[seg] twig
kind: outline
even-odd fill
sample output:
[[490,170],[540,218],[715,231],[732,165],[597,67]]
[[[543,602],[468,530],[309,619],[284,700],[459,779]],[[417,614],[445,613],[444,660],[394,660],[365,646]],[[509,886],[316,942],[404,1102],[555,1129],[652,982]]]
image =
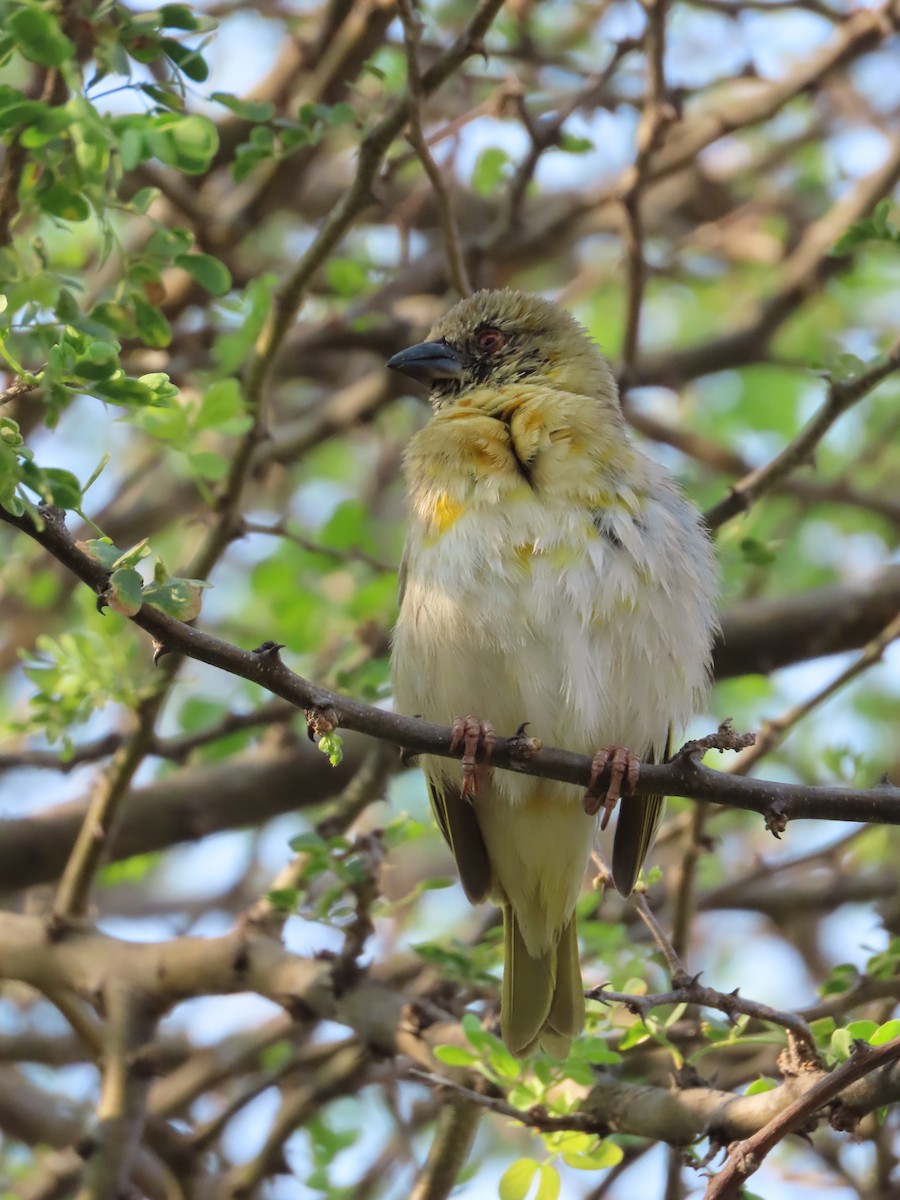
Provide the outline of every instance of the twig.
[[646,274],[642,212],[642,197],[648,178],[652,157],[660,146],[667,129],[677,117],[675,107],[667,101],[664,71],[665,37],[665,23],[668,0],[642,0],[646,18],[644,46],[648,77],[648,85],[637,136],[637,152],[634,164],[621,181],[621,199],[625,220],[625,240],[628,275],[628,296],[626,320],[623,342],[620,384],[623,401],[626,396],[637,357]]
[[461,297],[469,296],[473,289],[469,279],[459,229],[456,221],[450,196],[441,171],[432,154],[424,136],[422,112],[423,102],[422,80],[418,58],[418,46],[421,33],[421,21],[413,9],[411,0],[399,0],[399,12],[403,26],[407,68],[407,86],[409,94],[409,140],[431,184],[437,205],[451,283]]
[[896,1038],[876,1048],[859,1042],[852,1057],[774,1118],[754,1135],[730,1148],[728,1159],[723,1169],[710,1180],[703,1200],[739,1200],[743,1182],[760,1167],[766,1155],[786,1136],[804,1125],[812,1115],[838,1097],[847,1086],[879,1069],[900,1059],[900,1038]]
[[797,467],[810,461],[816,447],[832,426],[848,409],[863,399],[884,380],[900,368],[900,338],[898,338],[883,358],[857,375],[850,378],[831,382],[824,404],[788,445],[766,465],[751,472],[731,488],[729,494],[706,512],[705,519],[710,528],[716,529],[736,515],[749,509],[758,498]]
[[668,974],[675,988],[686,986],[691,978],[684,964],[649,907],[643,892],[635,891],[631,897],[631,901],[649,931],[665,961]]
[[312,553],[331,558],[338,562],[360,562],[382,572],[393,572],[397,569],[396,565],[385,562],[369,554],[361,548],[355,546],[344,549],[326,546],[289,529],[286,521],[282,520],[269,525],[242,518],[239,524],[239,534],[257,534],[283,538]]
[[653,1008],[683,1004],[691,1004],[723,1012],[732,1023],[737,1013],[778,1025],[787,1030],[805,1047],[810,1055],[815,1055],[815,1042],[807,1021],[797,1014],[775,1009],[762,1003],[740,996],[737,989],[730,993],[723,993],[700,984],[695,976],[666,993],[640,995],[612,992],[603,984],[586,993],[587,998],[604,1003],[621,1003],[629,1011],[643,1019]]
[[900,614],[880,632],[880,634],[866,645],[856,659],[830,681],[801,703],[792,707],[778,717],[764,722],[754,744],[744,749],[730,765],[730,771],[735,774],[745,774],[765,755],[769,753],[783,741],[788,732],[812,711],[823,704],[851,681],[882,659],[885,649],[900,636]]
[[441,1107],[432,1143],[425,1162],[410,1195],[410,1200],[446,1200],[456,1186],[472,1145],[483,1110],[465,1097],[457,1095],[449,1098]]
[[[51,920],[57,927],[85,914],[93,878],[105,855],[115,819],[136,771],[149,751],[154,739],[154,723],[169,689],[165,685],[154,689],[150,697],[140,703],[137,710],[138,727],[132,736],[118,750],[95,789],[82,825],[61,878],[54,900]],[[167,669],[164,681],[171,677]]]

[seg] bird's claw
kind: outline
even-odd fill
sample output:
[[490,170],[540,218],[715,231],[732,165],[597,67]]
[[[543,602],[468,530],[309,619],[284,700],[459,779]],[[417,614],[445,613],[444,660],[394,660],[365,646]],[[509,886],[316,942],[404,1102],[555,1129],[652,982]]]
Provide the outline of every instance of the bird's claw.
[[492,724],[488,721],[482,722],[472,716],[454,718],[452,725],[451,752],[463,746],[462,767],[462,779],[460,795],[463,800],[471,799],[478,795],[480,782],[477,758],[480,749],[483,767],[489,763],[496,740],[496,735]]
[[[628,794],[633,793],[639,778],[639,759],[625,747],[616,746],[599,749],[593,757],[589,783],[582,800],[584,811],[590,815],[596,815],[602,807],[604,811],[600,824],[601,830],[605,830],[623,790]],[[597,789],[598,780],[609,767],[609,782],[604,796]]]

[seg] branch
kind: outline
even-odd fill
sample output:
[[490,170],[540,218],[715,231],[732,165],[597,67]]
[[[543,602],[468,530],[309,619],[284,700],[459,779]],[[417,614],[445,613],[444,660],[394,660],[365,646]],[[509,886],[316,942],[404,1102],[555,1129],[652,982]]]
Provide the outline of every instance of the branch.
[[621,190],[621,197],[625,218],[625,242],[628,271],[628,301],[622,353],[622,369],[620,381],[623,397],[627,392],[639,349],[641,319],[647,270],[644,248],[644,233],[642,209],[643,193],[647,183],[652,157],[660,146],[669,127],[677,118],[676,108],[667,101],[664,68],[667,0],[643,0],[646,19],[644,49],[648,75],[648,86],[637,137],[637,152],[634,164],[624,177]]
[[900,1038],[896,1038],[882,1046],[875,1047],[859,1043],[853,1056],[828,1076],[818,1082],[804,1095],[778,1114],[755,1134],[731,1149],[725,1167],[710,1181],[703,1200],[740,1200],[743,1181],[761,1167],[764,1158],[784,1137],[802,1127],[812,1115],[837,1098],[848,1085],[859,1080],[875,1071],[900,1059]]
[[441,172],[429,148],[424,135],[422,116],[422,81],[418,57],[421,23],[412,6],[412,0],[400,0],[399,10],[404,32],[404,42],[407,64],[407,83],[409,94],[409,140],[431,184],[438,209],[438,214],[447,260],[448,273],[452,284],[461,298],[470,295],[473,289],[469,279],[460,234],[453,210],[452,202]]
[[614,992],[601,985],[589,991],[586,997],[604,1003],[621,1003],[628,1011],[643,1019],[653,1008],[681,1004],[691,1004],[720,1011],[733,1023],[738,1014],[778,1025],[792,1033],[796,1040],[807,1047],[810,1053],[814,1052],[814,1038],[806,1020],[797,1014],[772,1008],[759,1002],[740,996],[737,989],[729,993],[723,993],[700,984],[698,976],[667,993],[641,995]]
[[759,497],[799,466],[810,462],[816,447],[840,416],[865,397],[884,380],[900,368],[900,338],[898,338],[884,357],[859,374],[843,380],[832,381],[824,404],[787,446],[766,465],[753,471],[733,486],[728,495],[706,512],[705,519],[710,528],[716,529],[739,513],[747,511]]
[[156,1023],[146,998],[133,993],[122,981],[113,978],[105,989],[105,1005],[108,1021],[108,1030],[101,1091],[83,1183],[75,1200],[102,1200],[125,1193],[141,1141],[150,1078],[149,1063],[140,1056],[152,1040]]
[[[183,623],[146,604],[130,619],[153,636],[159,657],[162,653],[177,652],[255,683],[304,710],[321,727],[349,729],[388,741],[412,753],[460,759],[464,748],[452,745],[451,728],[402,716],[320,688],[290,670],[278,657],[278,646],[269,642],[249,652]],[[778,835],[792,819],[817,819],[869,823],[900,824],[900,789],[886,782],[868,789],[814,787],[739,777],[705,767],[687,752],[662,765],[642,764],[634,794],[679,796],[723,804],[763,814],[768,828]],[[560,749],[544,748],[523,758],[521,739],[499,736],[491,756],[492,766],[587,787],[591,774],[591,758]],[[58,510],[44,510],[42,529],[37,528],[28,514],[19,517],[0,511],[4,521],[35,539],[100,595],[107,585],[107,570],[75,545]],[[597,783],[602,788],[608,781],[605,777]]]
[[774,599],[758,599],[739,602],[722,616],[722,631],[714,650],[715,678],[723,679],[750,673],[766,674],[793,663],[859,648],[880,634],[900,610],[900,565],[891,565],[873,575]]
[[459,1181],[459,1176],[464,1166],[473,1142],[483,1110],[463,1096],[455,1095],[446,1099],[441,1107],[433,1140],[421,1172],[410,1195],[410,1200],[447,1200]]

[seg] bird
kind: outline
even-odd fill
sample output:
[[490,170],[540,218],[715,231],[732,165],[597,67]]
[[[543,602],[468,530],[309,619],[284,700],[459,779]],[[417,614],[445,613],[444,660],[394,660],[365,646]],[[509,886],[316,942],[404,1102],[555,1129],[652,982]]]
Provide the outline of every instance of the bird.
[[[504,962],[500,1009],[501,1037],[512,1054],[525,1059],[538,1049],[564,1059],[586,1023],[575,914],[602,811],[603,823],[623,790],[612,853],[612,882],[624,896],[631,893],[662,816],[663,797],[629,795],[640,762],[664,762],[672,741],[704,701],[709,686],[717,578],[713,547],[700,515],[663,468],[644,454],[629,437],[612,368],[589,334],[564,307],[539,295],[505,289],[480,291],[460,300],[435,323],[425,341],[391,356],[386,366],[428,386],[432,414],[406,447],[404,459],[409,524],[400,573],[400,604],[390,652],[393,693],[398,711],[453,727],[454,748],[463,745],[463,766],[433,754],[421,757],[435,819],[453,854],[465,894],[473,904],[490,900],[502,909]],[[489,766],[494,730],[520,731],[524,723],[537,742],[593,756],[594,771],[589,789]],[[597,796],[596,782],[607,765],[612,776],[606,796]]]

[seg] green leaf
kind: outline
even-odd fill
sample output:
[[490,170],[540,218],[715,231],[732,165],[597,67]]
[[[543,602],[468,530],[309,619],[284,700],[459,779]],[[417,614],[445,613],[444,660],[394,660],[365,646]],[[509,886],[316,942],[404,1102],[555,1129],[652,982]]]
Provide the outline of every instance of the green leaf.
[[344,298],[352,298],[366,291],[368,287],[368,273],[365,266],[356,260],[345,258],[332,258],[326,263],[325,273],[328,283],[337,294]]
[[75,58],[76,46],[63,32],[55,15],[40,7],[30,5],[13,12],[6,19],[6,28],[13,36],[23,56],[46,67],[59,67]]
[[219,146],[219,138],[215,125],[207,118],[194,114],[176,122],[171,129],[171,136],[176,159],[175,165],[188,174],[201,174],[207,170]]
[[778,1086],[777,1081],[769,1077],[761,1077],[754,1081],[746,1088],[745,1095],[749,1096],[763,1093],[772,1090]]
[[314,831],[308,831],[290,838],[288,842],[289,848],[296,853],[306,853],[327,851],[329,845],[322,836]]
[[132,568],[120,568],[112,572],[105,596],[109,604],[114,610],[127,617],[133,616],[140,611],[143,602],[142,597],[143,581],[139,573]]
[[67,470],[56,468],[41,468],[29,460],[21,463],[21,477],[24,484],[38,495],[46,503],[65,509],[72,509],[80,507],[82,500],[81,486],[76,476]]
[[448,1065],[461,1067],[474,1065],[480,1061],[479,1056],[461,1047],[445,1044],[436,1046],[433,1052],[435,1057],[440,1061]]
[[160,43],[160,47],[165,55],[189,78],[195,82],[204,82],[209,76],[209,67],[202,55],[197,51],[184,46],[173,39],[163,38]]
[[500,1200],[525,1200],[529,1192],[534,1177],[538,1170],[538,1165],[534,1160],[522,1158],[512,1163],[502,1176],[499,1182],[498,1188]]
[[900,1019],[894,1018],[879,1026],[870,1036],[868,1040],[871,1045],[876,1046],[882,1045],[892,1040],[900,1035]]
[[199,615],[202,605],[202,591],[210,585],[204,581],[173,577],[161,584],[155,581],[147,585],[143,593],[144,602],[152,605],[172,617],[184,622],[191,621]]
[[194,280],[212,295],[221,296],[230,290],[232,283],[230,271],[219,259],[205,253],[179,254],[175,259],[175,264],[188,272]]
[[561,1190],[561,1182],[558,1171],[552,1165],[545,1163],[539,1165],[539,1181],[534,1200],[557,1200]]
[[93,390],[95,394],[112,403],[128,407],[142,407],[151,405],[156,402],[156,396],[150,388],[137,380],[129,379],[122,374],[107,380],[99,381],[94,384]]
[[200,22],[188,6],[179,4],[164,4],[158,11],[160,26],[164,28],[175,28],[190,31],[197,30],[200,26]]
[[146,301],[139,293],[134,293],[132,297],[138,333],[147,346],[160,349],[167,347],[172,339],[172,331],[168,320],[160,310]]
[[112,543],[111,539],[105,537],[98,539],[93,539],[76,543],[78,548],[100,563],[110,571],[122,556],[122,552]]
[[559,143],[559,149],[571,154],[581,155],[589,152],[595,148],[594,143],[591,139],[584,137],[580,137],[564,132],[561,137]]
[[744,561],[757,566],[768,566],[777,560],[777,554],[762,540],[752,537],[744,537],[739,544],[739,548]]
[[506,151],[498,147],[489,147],[482,151],[476,162],[472,177],[472,188],[478,195],[489,197],[494,193],[506,175],[510,162],[510,158]]
[[42,211],[65,220],[80,222],[88,219],[91,211],[88,203],[82,195],[74,191],[61,182],[57,181],[35,195]]
[[280,912],[293,912],[296,908],[300,894],[298,889],[293,887],[288,888],[272,889],[267,894],[267,898],[274,908]]
[[204,393],[194,424],[195,430],[214,429],[230,434],[242,432],[247,426],[248,417],[244,410],[242,391],[238,380],[230,377],[218,381],[210,386]]
[[210,100],[217,102],[244,119],[256,122],[264,122],[269,120],[274,116],[275,108],[271,102],[267,101],[245,100],[228,93],[216,92],[210,96]]
[[879,1027],[877,1023],[871,1020],[865,1019],[850,1022],[846,1028],[848,1033],[852,1039],[868,1042]]

